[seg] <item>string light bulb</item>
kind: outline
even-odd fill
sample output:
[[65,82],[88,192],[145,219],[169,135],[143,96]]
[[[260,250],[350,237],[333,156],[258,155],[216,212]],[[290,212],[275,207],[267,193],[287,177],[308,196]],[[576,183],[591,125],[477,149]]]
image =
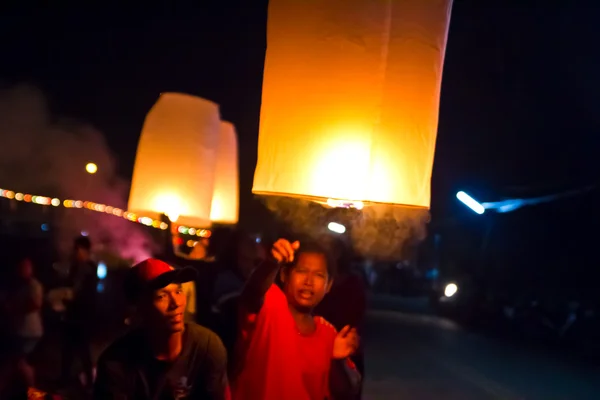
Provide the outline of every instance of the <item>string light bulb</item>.
[[[94,202],[70,199],[61,200],[55,197],[35,195],[0,188],[0,197],[10,200],[45,206],[50,206],[58,207],[62,204],[63,207],[68,208],[87,209],[96,212],[122,218],[134,222],[157,229],[164,230],[168,229],[168,224],[160,220],[140,215],[112,206]],[[176,230],[182,234],[204,238],[208,238],[212,235],[210,230],[196,227],[191,227],[179,225]]]

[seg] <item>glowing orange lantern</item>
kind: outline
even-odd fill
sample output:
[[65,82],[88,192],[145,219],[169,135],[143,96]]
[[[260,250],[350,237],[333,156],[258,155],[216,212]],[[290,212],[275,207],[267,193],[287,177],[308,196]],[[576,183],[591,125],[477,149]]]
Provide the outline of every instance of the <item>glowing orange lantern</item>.
[[215,175],[214,192],[210,217],[212,222],[224,224],[235,224],[238,222],[239,210],[238,155],[237,138],[235,128],[230,122],[222,122],[220,132],[220,140],[218,148]]
[[189,226],[209,226],[215,174],[216,150],[219,142],[220,122],[219,105],[198,97],[176,93],[163,93],[147,115],[138,146],[129,201],[129,210],[139,215],[157,218],[159,214],[166,213],[172,221]]
[[257,194],[295,196],[336,204],[339,199],[359,205],[362,201],[415,206],[427,209],[430,205],[430,184],[436,140],[442,72],[452,0],[390,0],[384,1],[362,0],[271,0],[269,4],[266,51],[257,165],[254,178],[253,192]]

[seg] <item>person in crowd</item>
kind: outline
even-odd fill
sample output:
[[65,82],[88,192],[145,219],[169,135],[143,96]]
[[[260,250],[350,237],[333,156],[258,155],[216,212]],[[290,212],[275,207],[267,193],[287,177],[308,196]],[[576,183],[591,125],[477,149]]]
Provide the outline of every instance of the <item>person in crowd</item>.
[[233,366],[234,349],[238,331],[238,300],[245,283],[252,272],[265,258],[264,248],[257,241],[257,239],[238,229],[229,240],[217,265],[219,269],[213,286],[211,304],[212,319],[215,331],[219,334],[225,345],[229,356],[229,366]]
[[81,380],[85,388],[89,390],[93,382],[93,365],[90,346],[94,327],[95,305],[95,298],[97,279],[97,265],[92,258],[92,244],[89,238],[85,236],[80,236],[74,240],[71,264],[69,271],[68,286],[72,288],[72,300],[66,305],[65,322],[64,345],[61,379],[66,386],[71,380],[73,366],[76,360],[80,361],[82,368]]
[[40,282],[34,276],[32,261],[28,258],[24,258],[19,261],[16,270],[16,279],[10,293],[5,305],[7,309],[10,321],[12,336],[13,350],[18,360],[19,370],[22,374],[26,383],[31,386],[35,385],[34,371],[27,361],[27,357],[31,355],[37,344],[43,335],[43,328],[41,312],[43,301],[43,288]]
[[[312,312],[329,290],[333,282],[332,271],[334,264],[328,260],[327,252],[316,244],[293,242],[280,238],[272,247],[271,258],[255,269],[243,290],[240,301],[240,336],[237,347],[237,364],[233,378],[233,400],[257,399],[266,400],[284,399],[307,400],[318,400],[353,396],[358,388],[360,377],[349,357],[355,352],[359,340],[355,329],[347,325],[338,333],[333,326],[321,317],[314,317]],[[279,272],[283,285],[282,289],[273,283]]]
[[[330,291],[320,304],[315,308],[315,314],[323,317],[339,330],[348,325],[356,329],[359,335],[362,334],[367,302],[366,295],[367,291],[365,278],[358,273],[352,270],[352,254],[349,248],[341,242],[337,242],[335,247],[337,248],[336,257],[337,261],[336,266],[336,277],[333,283]],[[364,355],[363,346],[360,344],[352,359],[364,381]],[[356,398],[361,399],[362,384]]]
[[231,298],[239,296],[246,281],[255,268],[263,262],[266,257],[264,249],[256,240],[257,239],[239,230],[234,233],[219,262],[220,270],[216,279],[213,291],[213,306],[217,309]]
[[127,297],[136,307],[140,327],[131,331],[108,347],[100,357],[97,367],[97,377],[94,387],[94,398],[99,399],[229,399],[230,395],[227,374],[227,357],[225,349],[219,337],[207,328],[184,320],[186,298],[182,284],[194,280],[197,272],[191,268],[175,269],[166,263],[155,259],[148,259],[131,268],[124,284]]

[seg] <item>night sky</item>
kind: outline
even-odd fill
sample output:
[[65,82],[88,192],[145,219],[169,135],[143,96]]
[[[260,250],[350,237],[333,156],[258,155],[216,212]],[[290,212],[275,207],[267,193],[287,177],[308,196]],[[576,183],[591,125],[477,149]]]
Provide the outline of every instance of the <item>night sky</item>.
[[[453,197],[457,190],[464,189],[483,200],[544,195],[598,182],[600,141],[598,134],[600,115],[596,110],[600,100],[599,3],[578,1],[456,1],[454,5],[444,71],[439,131],[433,182],[433,214],[441,218],[465,212]],[[124,9],[119,12],[65,8],[56,5],[31,12],[16,9],[5,11],[0,19],[0,82],[6,85],[26,81],[36,84],[48,93],[53,111],[89,122],[105,133],[108,143],[118,158],[120,173],[128,179],[131,175],[138,137],[145,115],[162,91],[180,91],[208,98],[220,104],[223,117],[236,125],[239,134],[241,181],[241,218],[246,218],[257,209],[250,193],[256,153],[262,72],[266,44],[265,35],[267,0],[248,2],[221,2],[192,9],[173,7],[162,9]],[[564,214],[562,218],[583,220],[585,228],[598,221],[598,213],[586,209],[577,215]],[[564,212],[564,204],[552,207],[547,213]],[[534,217],[543,222],[545,214]]]

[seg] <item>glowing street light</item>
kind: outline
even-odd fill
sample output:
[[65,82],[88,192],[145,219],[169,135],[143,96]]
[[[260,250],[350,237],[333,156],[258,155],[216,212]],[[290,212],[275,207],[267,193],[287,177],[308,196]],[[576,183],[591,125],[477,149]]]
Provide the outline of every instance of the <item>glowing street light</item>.
[[86,164],[85,168],[87,172],[87,173],[91,174],[95,174],[97,172],[98,168],[96,164],[91,162],[87,164]]
[[458,290],[458,286],[454,283],[450,283],[448,284],[447,284],[444,290],[444,295],[449,298],[456,294]]
[[328,225],[328,229],[333,232],[340,234],[341,234],[345,233],[346,229],[347,228],[343,225],[335,222],[330,222]]
[[459,200],[473,211],[478,214],[480,215],[484,213],[485,209],[483,205],[474,199],[466,193],[462,191],[461,191],[456,194],[457,199]]

